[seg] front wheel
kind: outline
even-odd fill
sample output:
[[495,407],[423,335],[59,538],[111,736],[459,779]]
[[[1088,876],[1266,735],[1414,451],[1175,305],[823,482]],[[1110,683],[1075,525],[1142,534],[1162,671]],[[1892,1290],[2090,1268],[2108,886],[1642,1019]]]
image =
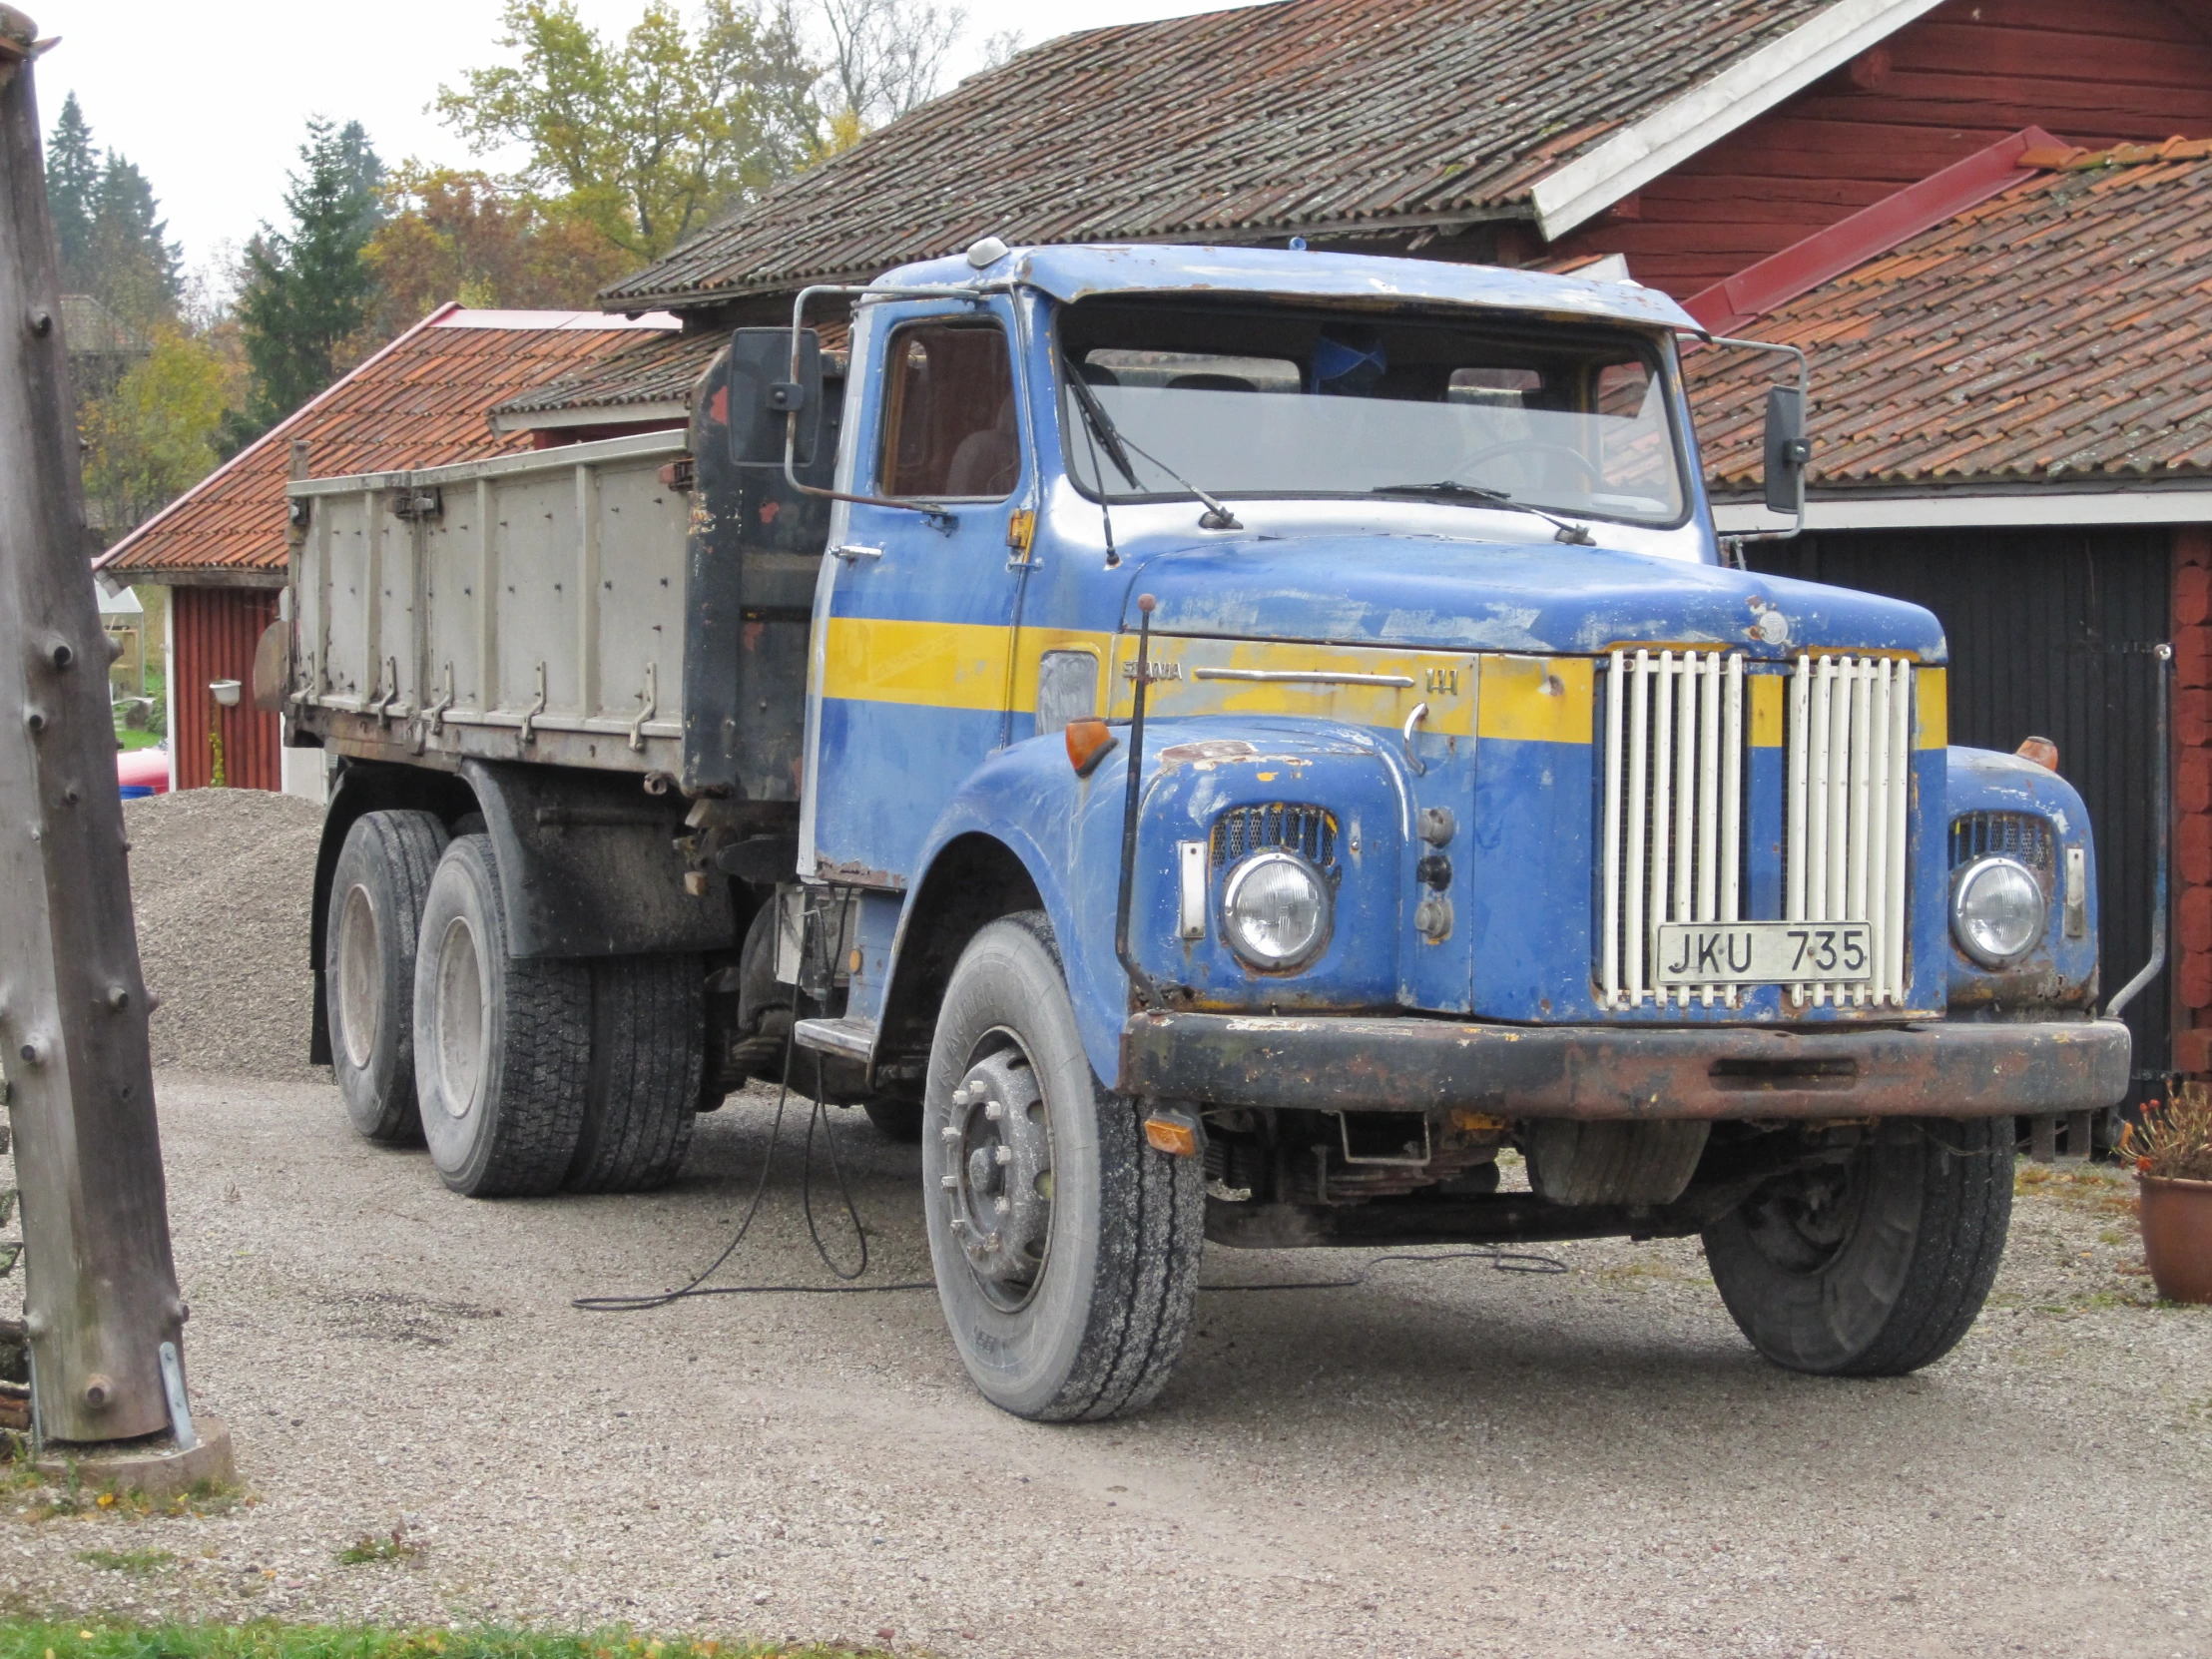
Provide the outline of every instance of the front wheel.
[[1048,922],[1038,911],[993,921],[977,933],[955,967],[935,1029],[923,1110],[922,1165],[928,1238],[939,1299],[962,1362],[986,1398],[1015,1415],[1043,1420],[1102,1419],[1144,1406],[1165,1383],[1187,1335],[1202,1246],[1204,1194],[1199,1160],[1156,1152],[1145,1141],[1140,1107],[1099,1087],[1083,1049]]
[[1702,1235],[1709,1265],[1727,1309],[1761,1355],[1786,1368],[1819,1375],[1898,1376],[1926,1367],[1949,1351],[1972,1325],[1991,1287],[2003,1250],[2011,1208],[2013,1160],[2009,1120],[1885,1119],[1845,1162],[1799,1171],[1769,1184]]

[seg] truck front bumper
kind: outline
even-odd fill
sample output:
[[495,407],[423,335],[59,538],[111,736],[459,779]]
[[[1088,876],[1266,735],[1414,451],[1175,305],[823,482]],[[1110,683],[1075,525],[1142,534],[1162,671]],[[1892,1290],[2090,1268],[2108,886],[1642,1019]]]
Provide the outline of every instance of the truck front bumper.
[[1487,1025],[1414,1017],[1271,1017],[1169,1012],[1135,1014],[1123,1028],[1121,1091],[1146,1098],[1319,1111],[1468,1109],[1498,1116],[1597,1119],[1843,1118],[1884,1115],[1957,1118],[2083,1110],[2116,1104],[2128,1088],[2131,1050],[2129,1030],[2115,1019],[2024,1023],[1933,1022],[1873,1029],[1550,1027]]

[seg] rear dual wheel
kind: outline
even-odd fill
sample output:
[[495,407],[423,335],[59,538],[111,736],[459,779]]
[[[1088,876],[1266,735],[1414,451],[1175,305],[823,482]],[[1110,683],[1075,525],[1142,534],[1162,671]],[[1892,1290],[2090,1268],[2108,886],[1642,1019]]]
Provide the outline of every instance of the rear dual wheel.
[[666,1184],[679,1169],[691,1139],[704,1068],[704,967],[697,957],[677,954],[612,957],[589,962],[518,960],[510,955],[494,854],[484,833],[448,839],[439,819],[419,812],[367,814],[352,827],[336,866],[328,914],[325,974],[335,1073],[351,1122],[366,1138],[389,1143],[427,1142],[440,1176],[454,1189],[473,1196],[645,1190]]

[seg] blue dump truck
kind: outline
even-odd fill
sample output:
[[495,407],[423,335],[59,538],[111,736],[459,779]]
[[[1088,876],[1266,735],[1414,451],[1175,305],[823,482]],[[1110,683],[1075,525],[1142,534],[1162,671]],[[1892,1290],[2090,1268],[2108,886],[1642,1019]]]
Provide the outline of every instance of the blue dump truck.
[[[680,429],[435,469],[293,482],[291,590],[263,678],[294,741],[336,754],[315,901],[316,1043],[364,1136],[426,1143],[447,1185],[473,1196],[652,1187],[675,1174],[696,1118],[750,1078],[785,1079],[919,1144],[920,1203],[948,1332],[980,1389],[1024,1417],[1105,1418],[1153,1398],[1185,1341],[1202,1249],[1701,1236],[1719,1293],[1752,1344],[1783,1367],[1859,1377],[1911,1372],[1954,1345],[1986,1297],[2007,1230],[2014,1117],[2112,1105],[2128,1085],[2128,1033],[2097,1013],[2091,830],[2074,790],[2032,761],[1947,745],[1943,634],[1912,604],[1747,573],[1716,540],[1683,384],[1682,349],[1716,349],[1672,300],[1631,283],[1290,250],[999,245],[957,256],[800,297],[792,326],[736,329]],[[1802,407],[1787,371],[1769,399],[1769,497],[1803,500]]]

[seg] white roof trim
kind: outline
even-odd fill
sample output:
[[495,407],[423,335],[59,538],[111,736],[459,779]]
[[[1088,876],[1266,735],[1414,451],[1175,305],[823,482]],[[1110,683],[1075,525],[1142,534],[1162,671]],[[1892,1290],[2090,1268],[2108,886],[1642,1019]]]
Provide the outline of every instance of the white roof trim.
[[1547,241],[1554,241],[1939,5],[1942,0],[1838,0],[1807,23],[1745,57],[1538,182],[1531,192],[1540,232]]
[[[1853,499],[1816,498],[1809,502],[1805,527],[1808,531],[1882,529],[1990,528],[2090,525],[2212,523],[2212,487],[2072,491],[2043,486],[1994,495],[1945,490],[1924,494]],[[1790,521],[1753,502],[1715,503],[1716,529],[1723,535],[1787,528]]]

